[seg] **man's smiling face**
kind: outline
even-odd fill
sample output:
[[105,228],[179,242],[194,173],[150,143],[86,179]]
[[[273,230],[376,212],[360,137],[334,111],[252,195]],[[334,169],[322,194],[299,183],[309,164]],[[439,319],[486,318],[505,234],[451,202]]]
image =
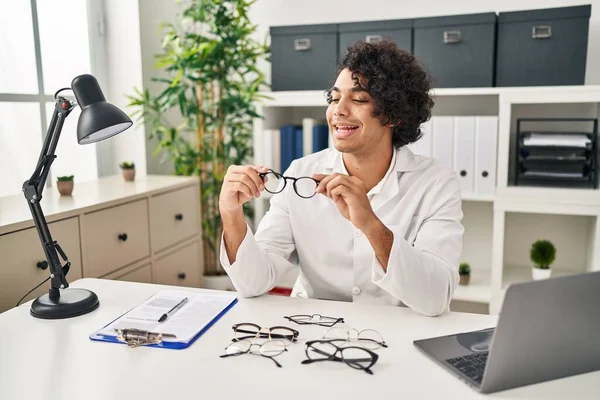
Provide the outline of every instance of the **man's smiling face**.
[[327,110],[326,115],[333,142],[337,150],[344,153],[350,153],[358,155],[367,154],[375,150],[385,142],[391,144],[391,137],[392,127],[383,125],[380,118],[374,116],[374,101],[368,93],[365,80],[359,77],[359,86],[355,82],[349,69],[344,69],[339,74],[329,96],[331,100]]

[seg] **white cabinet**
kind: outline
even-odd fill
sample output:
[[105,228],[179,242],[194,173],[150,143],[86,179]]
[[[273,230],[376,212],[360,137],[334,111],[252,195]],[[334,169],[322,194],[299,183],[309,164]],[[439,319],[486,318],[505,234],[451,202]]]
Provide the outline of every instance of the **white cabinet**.
[[[54,188],[46,189],[41,202],[52,236],[62,247],[72,264],[67,280],[71,282],[82,277],[124,280],[150,283],[154,282],[175,285],[200,286],[203,276],[200,215],[200,204],[198,199],[199,181],[193,177],[155,176],[142,177],[133,182],[124,182],[121,175],[99,179],[93,182],[79,184],[71,197],[60,197]],[[0,313],[14,306],[22,296],[49,276],[49,269],[41,269],[45,257],[25,199],[22,195],[0,198]],[[48,291],[48,281],[25,300],[30,300]]]
[[[29,228],[0,236],[0,312],[16,306],[17,302],[29,291],[49,277],[49,269],[36,228]],[[82,277],[82,271],[78,216],[50,223],[49,227],[53,239],[57,241],[67,256],[71,266],[67,275],[67,281],[72,281]],[[49,281],[24,298],[24,302],[28,301],[48,292],[49,287]]]

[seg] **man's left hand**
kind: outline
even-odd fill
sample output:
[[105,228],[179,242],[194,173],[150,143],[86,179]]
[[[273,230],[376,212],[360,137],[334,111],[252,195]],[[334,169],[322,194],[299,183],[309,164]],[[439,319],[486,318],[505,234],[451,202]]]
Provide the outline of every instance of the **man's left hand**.
[[365,186],[360,179],[339,173],[335,173],[330,175],[314,174],[313,178],[320,181],[318,186],[316,192],[324,195],[332,199],[340,213],[347,219],[357,228],[364,232],[370,226],[379,220],[373,211],[367,195]]

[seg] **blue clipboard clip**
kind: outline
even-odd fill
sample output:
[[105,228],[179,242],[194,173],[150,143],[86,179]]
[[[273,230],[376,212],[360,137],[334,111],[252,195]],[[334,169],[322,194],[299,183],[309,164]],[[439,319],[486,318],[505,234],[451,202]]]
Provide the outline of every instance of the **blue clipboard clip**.
[[163,338],[176,338],[174,334],[153,332],[143,330],[135,329],[114,329],[117,333],[117,340],[128,345],[128,347],[133,348],[140,346],[161,344],[163,342]]

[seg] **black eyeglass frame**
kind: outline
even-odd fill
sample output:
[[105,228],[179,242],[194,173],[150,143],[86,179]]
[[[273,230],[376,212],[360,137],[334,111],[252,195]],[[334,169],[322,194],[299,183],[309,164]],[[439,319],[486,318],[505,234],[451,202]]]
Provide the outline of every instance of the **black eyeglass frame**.
[[292,186],[295,192],[298,196],[302,198],[307,199],[314,197],[317,191],[310,196],[303,196],[298,192],[296,184],[298,180],[303,179],[309,179],[313,181],[318,185],[320,181],[308,176],[300,177],[293,177],[285,176],[269,168],[269,171],[265,173],[259,173],[259,176],[263,182],[265,177],[270,174],[276,175],[279,179],[283,179],[284,182],[280,190],[275,192],[268,190],[265,185],[265,189],[266,191],[272,194],[277,194],[283,192],[287,184],[287,180],[293,181]]
[[[345,323],[344,318],[339,318],[324,316],[320,314],[314,314],[310,315],[306,314],[300,314],[298,315],[284,316],[284,318],[290,321],[300,325],[315,325],[327,327],[332,327],[339,323]],[[317,317],[329,319],[331,321],[325,322],[313,322],[311,318]],[[299,317],[306,317],[310,320],[306,321],[299,321],[295,319]]]
[[[299,331],[293,329],[285,326],[262,327],[256,324],[252,323],[240,323],[232,325],[232,328],[234,332],[235,337],[231,340],[235,342],[240,340],[251,339],[267,338],[271,340],[276,339],[286,339],[293,343],[298,341]],[[273,333],[271,332],[275,329],[282,329],[290,332],[290,335],[285,334]],[[253,331],[242,329],[237,328],[244,325],[247,325],[255,327],[257,331]],[[249,334],[248,336],[238,337],[237,336],[238,333]]]
[[[347,346],[341,347],[336,345],[334,342],[346,342],[342,339],[331,339],[325,340],[321,339],[319,340],[312,340],[305,343],[305,352],[308,359],[301,362],[303,364],[308,364],[320,361],[330,361],[343,362],[355,369],[362,370],[371,375],[373,375],[372,366],[375,365],[379,357],[376,353],[363,347],[355,346]],[[343,357],[343,351],[349,349],[356,349],[367,353],[370,357],[370,364],[365,367],[359,364],[357,359],[353,362]],[[328,343],[336,349],[335,353],[331,354],[324,352],[319,349],[311,346],[316,343]],[[312,359],[309,355],[309,348],[318,353],[328,358]],[[339,353],[341,357],[336,356]]]

